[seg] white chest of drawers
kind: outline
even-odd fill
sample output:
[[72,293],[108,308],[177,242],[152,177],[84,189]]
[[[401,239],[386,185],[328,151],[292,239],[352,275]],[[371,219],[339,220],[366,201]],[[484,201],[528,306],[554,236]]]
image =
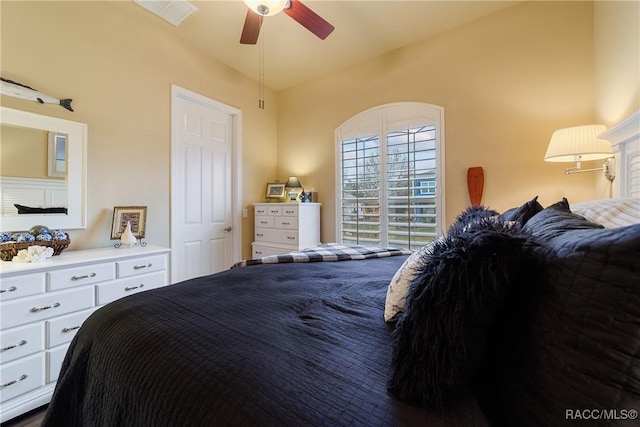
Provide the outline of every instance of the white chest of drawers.
[[0,422],[4,422],[21,414],[49,402],[65,355],[70,342],[86,318],[102,305],[131,294],[169,284],[168,261],[169,249],[147,246],[128,249],[107,248],[65,252],[42,263],[24,264],[0,261]]
[[252,258],[258,258],[311,247],[320,244],[320,203],[255,203],[254,207],[255,219],[255,238],[252,247]]

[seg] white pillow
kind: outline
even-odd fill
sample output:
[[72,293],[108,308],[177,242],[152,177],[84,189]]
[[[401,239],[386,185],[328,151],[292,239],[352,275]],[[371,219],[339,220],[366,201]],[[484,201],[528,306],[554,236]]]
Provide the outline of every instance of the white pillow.
[[395,315],[404,310],[406,299],[411,283],[418,273],[417,268],[423,263],[423,258],[430,249],[433,243],[429,243],[419,250],[414,252],[407,258],[394,275],[388,287],[385,303],[384,318],[386,322],[390,321]]
[[591,221],[602,225],[606,228],[613,228],[640,223],[640,198],[615,198],[613,199],[604,199],[585,202],[575,204],[570,207],[572,212],[579,214]]

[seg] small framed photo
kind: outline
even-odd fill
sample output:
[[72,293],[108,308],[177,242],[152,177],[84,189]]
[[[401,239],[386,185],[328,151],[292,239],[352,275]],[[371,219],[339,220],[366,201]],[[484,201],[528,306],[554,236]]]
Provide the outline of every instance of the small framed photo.
[[285,183],[268,183],[266,190],[266,199],[279,199],[285,197]]
[[48,176],[53,177],[66,177],[67,144],[67,134],[52,131],[48,133]]
[[113,220],[111,234],[111,240],[121,239],[120,238],[126,227],[129,221],[131,224],[131,230],[135,237],[139,239],[145,237],[146,218],[147,206],[114,206]]

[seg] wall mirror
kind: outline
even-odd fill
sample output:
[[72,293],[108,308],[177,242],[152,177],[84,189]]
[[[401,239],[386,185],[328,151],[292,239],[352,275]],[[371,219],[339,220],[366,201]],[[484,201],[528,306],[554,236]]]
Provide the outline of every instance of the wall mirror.
[[[0,231],[16,231],[27,230],[34,225],[41,224],[53,229],[73,229],[86,228],[86,170],[87,128],[86,124],[13,109],[0,106],[0,134],[1,138],[0,159]],[[26,208],[20,214],[16,204]]]

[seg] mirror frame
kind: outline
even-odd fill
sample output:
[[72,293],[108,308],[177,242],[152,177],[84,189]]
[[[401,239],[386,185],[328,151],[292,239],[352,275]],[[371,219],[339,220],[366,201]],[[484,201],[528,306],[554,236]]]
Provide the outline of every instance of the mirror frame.
[[53,229],[84,229],[87,225],[87,211],[86,204],[87,200],[86,181],[87,140],[88,128],[86,124],[9,108],[0,105],[0,124],[12,125],[52,132],[64,133],[68,135],[68,170],[67,174],[68,196],[67,214],[32,214],[0,217],[0,231],[18,231],[27,230],[36,225],[41,224]]

